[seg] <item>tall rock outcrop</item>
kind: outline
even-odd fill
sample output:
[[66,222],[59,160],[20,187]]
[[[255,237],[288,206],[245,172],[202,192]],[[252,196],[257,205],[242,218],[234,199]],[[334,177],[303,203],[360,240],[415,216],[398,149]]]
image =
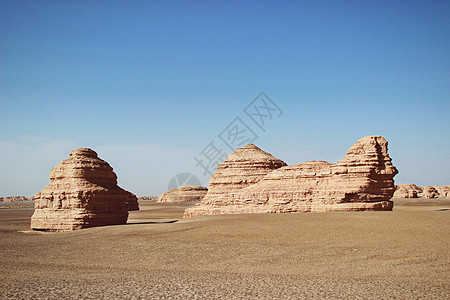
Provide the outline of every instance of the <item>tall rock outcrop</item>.
[[[282,161],[275,159],[271,170],[267,168],[262,171],[258,171],[258,164],[253,164],[253,156],[249,150],[253,149],[257,146],[248,145],[233,152],[224,162],[220,164],[210,180],[210,189],[204,199],[194,207],[186,209],[184,216],[189,217],[200,215],[223,214],[309,212],[339,211],[382,210],[392,210],[393,202],[389,200],[392,196],[395,190],[393,178],[398,172],[391,162],[387,148],[387,142],[382,136],[368,136],[359,140],[349,149],[345,158],[334,164],[322,161],[313,161],[285,167]],[[240,172],[240,165],[255,165],[253,172],[261,175],[248,181],[245,172]],[[258,148],[262,157],[272,156]],[[224,176],[231,173],[235,176]],[[236,163],[233,157],[238,157]],[[215,184],[220,188],[214,189]]]
[[44,189],[35,195],[35,211],[31,219],[31,228],[37,230],[57,231],[64,230],[72,230],[97,226],[126,224],[128,215],[127,202],[131,194],[117,185],[117,177],[112,168],[108,163],[98,157],[96,152],[87,148],[81,148],[71,152],[69,158],[63,161],[51,170],[49,177],[51,181]]
[[396,185],[396,189],[393,196],[395,198],[418,198],[419,196],[422,192],[422,188],[421,188],[414,184],[403,184],[401,185]]
[[158,202],[182,202],[197,201],[201,201],[209,190],[205,187],[201,186],[195,186],[183,185],[183,186],[170,190],[164,193],[158,198]]

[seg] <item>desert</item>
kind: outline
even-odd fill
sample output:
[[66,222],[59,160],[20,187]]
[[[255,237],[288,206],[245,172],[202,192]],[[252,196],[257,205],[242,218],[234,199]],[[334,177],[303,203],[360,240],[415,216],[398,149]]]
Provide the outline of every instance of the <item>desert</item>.
[[[0,231],[2,275],[1,296],[6,299],[95,299],[99,298],[132,299],[323,299],[450,298],[448,283],[450,241],[447,237],[450,224],[450,198],[444,197],[447,186],[420,188],[413,184],[394,185],[394,177],[399,171],[392,165],[387,148],[387,142],[382,136],[369,136],[360,139],[350,148],[344,158],[335,164],[314,161],[290,166],[252,144],[239,148],[226,158],[211,177],[210,188],[184,185],[166,192],[158,198],[151,196],[140,197],[117,186],[117,176],[110,165],[99,157],[94,150],[86,148],[76,149],[50,172],[51,183],[33,197],[34,207],[3,206],[0,210]],[[119,223],[102,221],[105,213],[115,216],[117,211],[129,217]],[[276,210],[262,209],[254,204],[267,203],[268,193],[277,200]],[[253,191],[252,201],[237,202],[235,197]],[[7,203],[30,201],[25,196],[8,197]],[[315,209],[292,209],[292,203],[304,207],[316,203]],[[301,169],[292,177],[291,168]],[[389,204],[386,209],[377,205],[381,202]],[[216,206],[221,207],[220,214],[214,212]],[[394,191],[401,194],[403,198],[395,197]],[[281,192],[285,201],[278,201]],[[100,214],[100,223],[94,220]]]
[[127,225],[98,227],[58,233],[43,233],[30,230],[31,208],[0,209],[0,232],[2,278],[0,285],[2,299],[96,299],[100,298],[129,299],[293,299],[385,299],[389,298],[412,299],[447,299],[450,295],[448,280],[450,255],[448,251],[450,243],[448,238],[450,199],[394,199],[394,211],[232,215],[206,216],[183,219],[183,211],[192,203],[186,202],[177,205],[150,201],[140,201],[140,211],[130,211]]
[[333,1],[144,1],[2,0],[0,10],[0,300],[131,299],[344,299],[450,299],[450,83],[450,28],[449,23],[450,1]]

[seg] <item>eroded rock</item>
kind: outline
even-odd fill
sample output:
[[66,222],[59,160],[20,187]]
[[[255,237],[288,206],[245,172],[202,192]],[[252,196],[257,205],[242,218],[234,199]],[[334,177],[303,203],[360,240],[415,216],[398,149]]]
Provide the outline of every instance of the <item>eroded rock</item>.
[[97,226],[126,224],[128,215],[127,202],[131,194],[117,185],[117,177],[112,168],[108,163],[98,157],[96,152],[87,148],[81,148],[71,152],[69,158],[63,161],[51,170],[49,177],[51,181],[44,189],[35,195],[35,211],[31,219],[31,228],[37,230],[46,230],[50,231],[71,230]]
[[194,207],[186,209],[184,216],[189,217],[201,215],[222,214],[307,212],[340,211],[383,210],[392,210],[394,204],[390,200],[395,190],[393,178],[398,172],[392,164],[388,153],[387,142],[382,136],[368,136],[359,140],[349,149],[345,158],[334,164],[322,161],[315,161],[289,166],[253,145],[248,145],[238,149],[229,156],[225,161],[218,165],[217,170],[210,178],[210,188],[204,199]]
[[414,184],[404,184],[400,185],[396,185],[396,189],[393,196],[395,198],[418,198],[421,194],[423,190],[421,188]]
[[167,191],[158,198],[158,202],[180,202],[197,201],[201,201],[209,190],[205,187],[201,186],[195,186],[183,185],[183,186]]

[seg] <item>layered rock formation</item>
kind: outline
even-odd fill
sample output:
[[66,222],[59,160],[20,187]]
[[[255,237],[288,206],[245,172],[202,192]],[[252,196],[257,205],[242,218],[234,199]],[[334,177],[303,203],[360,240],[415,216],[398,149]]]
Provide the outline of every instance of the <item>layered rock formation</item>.
[[266,175],[276,169],[287,165],[281,160],[276,158],[251,143],[236,150],[228,156],[228,158],[218,165],[216,172],[210,178],[208,192],[201,202],[202,205],[218,205],[223,202],[226,206],[229,202],[229,195],[242,189],[258,182]]
[[201,186],[193,186],[183,185],[183,186],[167,191],[158,198],[158,202],[178,202],[197,201],[201,201],[209,190],[205,187]]
[[7,197],[0,197],[0,202],[13,202],[28,201],[32,201],[33,199],[33,197],[27,198],[24,196],[11,196]]
[[194,207],[186,209],[184,216],[189,217],[201,215],[222,214],[265,213],[340,211],[379,210],[392,210],[393,204],[390,200],[395,190],[393,178],[398,172],[391,162],[387,149],[387,142],[382,136],[369,136],[359,140],[349,149],[345,158],[334,164],[322,161],[315,161],[289,166],[253,145],[248,145],[238,149],[229,156],[225,161],[218,165],[217,170],[210,179],[210,188],[204,199]]
[[159,197],[157,196],[142,196],[137,198],[139,199],[137,200],[142,201],[157,201]]
[[428,199],[435,198],[450,198],[450,185],[445,185],[440,187],[435,185],[436,186],[430,186],[420,187],[414,184],[403,184],[401,185],[396,185],[396,190],[393,197],[396,198],[430,198]]
[[140,210],[139,209],[138,199],[136,195],[130,192],[128,198],[126,202],[126,204],[128,211]]
[[437,191],[439,193],[439,197],[442,198],[450,198],[450,185],[445,185],[440,187],[438,186],[433,186]]
[[422,193],[420,195],[421,197],[426,198],[439,198],[439,193],[434,187],[430,186],[426,186],[422,188]]
[[396,189],[393,196],[395,198],[418,198],[421,194],[423,189],[414,184],[403,184],[401,185],[395,185]]
[[110,165],[98,157],[96,152],[87,148],[81,148],[70,153],[70,157],[60,163],[52,169],[49,176],[51,183],[35,196],[35,211],[31,219],[31,228],[37,230],[57,231],[62,230],[72,230],[97,226],[126,224],[128,215],[127,202],[130,197],[130,193],[117,186],[117,177]]

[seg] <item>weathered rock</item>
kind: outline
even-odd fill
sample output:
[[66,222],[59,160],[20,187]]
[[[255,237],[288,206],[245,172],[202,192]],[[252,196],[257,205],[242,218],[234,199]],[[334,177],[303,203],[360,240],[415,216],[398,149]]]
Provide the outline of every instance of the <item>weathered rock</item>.
[[422,192],[422,188],[421,188],[414,184],[403,184],[401,185],[396,185],[396,189],[393,196],[395,198],[418,198],[419,196]]
[[[398,172],[391,162],[387,149],[387,142],[382,136],[369,136],[359,140],[349,149],[345,158],[335,164],[322,161],[314,161],[285,167],[283,162],[274,158],[269,154],[252,145],[248,145],[233,152],[225,161],[220,164],[210,180],[210,188],[204,199],[194,207],[186,209],[184,216],[189,217],[201,215],[222,214],[306,212],[339,211],[382,210],[392,210],[393,202],[389,200],[392,196],[395,190],[393,178]],[[272,157],[273,164],[264,165],[273,167],[259,169],[260,164],[255,164],[254,156],[250,150],[256,148],[260,151],[258,157]],[[252,173],[259,175],[248,179],[246,172],[241,171],[243,166],[252,166]]]
[[440,197],[445,198],[450,198],[450,185],[445,185],[440,187]]
[[126,204],[128,211],[140,210],[139,209],[138,199],[136,195],[130,192],[128,198],[126,202]]
[[197,201],[201,201],[209,190],[205,187],[201,186],[193,186],[183,185],[183,186],[167,191],[158,198],[158,202],[178,202]]
[[0,197],[0,202],[11,202],[28,201],[32,201],[33,199],[33,197],[27,198],[24,196],[11,196],[7,197]]
[[35,196],[35,211],[31,219],[31,228],[37,230],[57,231],[62,230],[72,230],[97,226],[125,224],[128,216],[127,203],[130,193],[117,186],[117,177],[110,165],[98,157],[96,152],[87,148],[81,148],[70,153],[70,157],[60,163],[52,169],[49,176],[51,183]]
[[137,200],[142,201],[157,201],[159,197],[157,196],[142,196],[137,198],[139,199]]
[[430,186],[424,186],[422,189],[422,193],[420,195],[421,197],[426,198],[439,198],[439,193],[434,187]]
[[[223,203],[226,207],[229,203],[229,195],[232,193],[242,189],[258,182],[267,174],[276,169],[286,165],[286,163],[276,158],[251,143],[236,150],[228,156],[228,158],[218,165],[216,172],[210,178],[208,192],[201,202],[201,206],[196,206],[194,211],[200,212],[201,207],[209,207]],[[186,217],[190,214],[190,210],[186,210]]]
[[450,185],[445,185],[440,187],[435,185],[436,186],[433,186],[438,193],[439,194],[439,198],[450,198]]

